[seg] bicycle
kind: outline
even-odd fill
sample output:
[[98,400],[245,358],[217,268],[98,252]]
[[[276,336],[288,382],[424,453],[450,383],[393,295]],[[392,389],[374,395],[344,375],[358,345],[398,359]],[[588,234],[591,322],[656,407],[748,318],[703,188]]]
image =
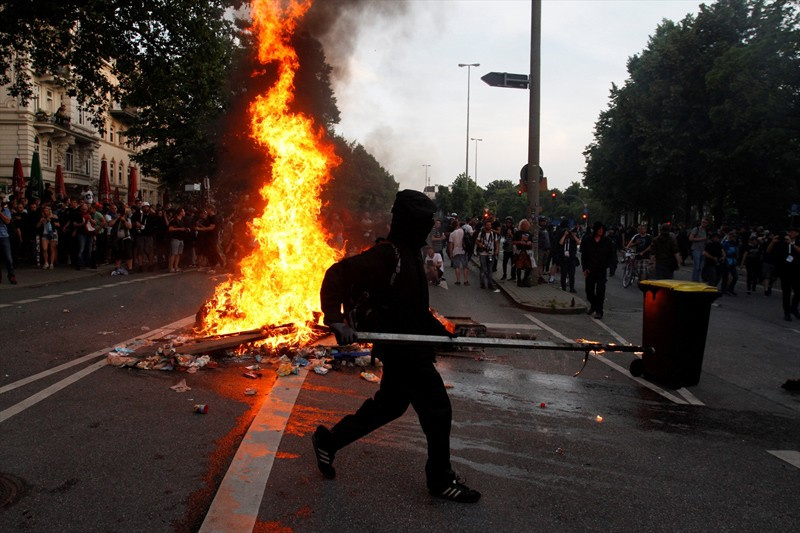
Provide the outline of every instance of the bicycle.
[[638,278],[638,271],[636,267],[635,253],[631,250],[626,250],[624,256],[623,263],[625,263],[622,279],[622,284],[625,289],[631,285],[635,278]]

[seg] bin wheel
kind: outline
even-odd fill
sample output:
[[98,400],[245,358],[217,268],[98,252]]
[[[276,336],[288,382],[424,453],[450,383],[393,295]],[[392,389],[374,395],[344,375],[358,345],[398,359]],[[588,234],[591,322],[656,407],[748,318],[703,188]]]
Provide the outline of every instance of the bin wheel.
[[643,373],[643,359],[637,358],[630,363],[629,370],[632,376],[637,377],[641,376]]

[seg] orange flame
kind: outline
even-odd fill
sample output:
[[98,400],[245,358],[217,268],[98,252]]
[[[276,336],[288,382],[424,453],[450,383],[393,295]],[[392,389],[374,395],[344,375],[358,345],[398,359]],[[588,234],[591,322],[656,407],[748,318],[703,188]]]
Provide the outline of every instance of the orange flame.
[[310,339],[313,318],[319,307],[319,291],[325,271],[344,254],[328,245],[328,234],[319,219],[321,208],[320,192],[323,185],[330,179],[329,170],[340,162],[331,145],[323,142],[324,129],[315,130],[313,120],[303,115],[289,112],[288,107],[294,96],[294,76],[300,62],[290,40],[299,20],[308,10],[312,1],[254,0],[252,4],[252,29],[259,38],[258,57],[262,64],[277,63],[279,78],[266,94],[258,95],[250,106],[252,136],[267,150],[272,160],[272,180],[258,191],[265,202],[263,213],[251,222],[250,230],[257,243],[255,250],[240,262],[241,275],[239,279],[230,279],[218,286],[212,299],[204,306],[201,330],[206,334],[223,334],[294,322],[297,330],[289,337],[270,338],[269,345],[302,343]]

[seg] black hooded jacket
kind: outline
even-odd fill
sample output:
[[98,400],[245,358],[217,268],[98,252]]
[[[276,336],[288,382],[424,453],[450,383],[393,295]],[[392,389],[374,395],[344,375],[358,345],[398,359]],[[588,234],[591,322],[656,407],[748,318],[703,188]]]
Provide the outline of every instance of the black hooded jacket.
[[[430,206],[415,196],[400,196],[409,191],[401,191],[393,209],[394,214],[388,239],[356,256],[344,259],[330,267],[324,278],[321,289],[321,305],[325,324],[345,322],[356,330],[378,332],[432,335],[447,335],[446,329],[430,312],[427,280],[420,252],[432,225],[433,203],[425,197]],[[393,356],[433,359],[433,349],[429,347],[407,347],[375,344],[373,353],[384,360]]]

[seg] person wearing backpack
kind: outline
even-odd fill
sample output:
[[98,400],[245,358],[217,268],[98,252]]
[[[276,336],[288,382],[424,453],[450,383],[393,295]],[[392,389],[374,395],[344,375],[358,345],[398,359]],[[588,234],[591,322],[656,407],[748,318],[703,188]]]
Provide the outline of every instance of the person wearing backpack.
[[[343,259],[327,269],[320,291],[321,308],[324,315],[324,323],[330,327],[340,346],[358,341],[358,331],[364,331],[442,336],[450,334],[429,310],[428,285],[420,251],[432,226],[436,206],[427,196],[417,191],[405,190],[397,193],[392,212],[391,228],[387,239],[356,256]],[[465,485],[453,470],[450,461],[451,404],[442,379],[435,367],[435,351],[432,345],[401,346],[376,342],[371,353],[383,362],[383,372],[379,390],[354,413],[346,416],[329,429],[320,424],[311,439],[319,470],[328,479],[335,478],[334,457],[339,450],[403,415],[409,406],[413,406],[427,441],[428,456],[425,470],[428,490],[433,497],[463,503],[476,503],[482,494]]]

